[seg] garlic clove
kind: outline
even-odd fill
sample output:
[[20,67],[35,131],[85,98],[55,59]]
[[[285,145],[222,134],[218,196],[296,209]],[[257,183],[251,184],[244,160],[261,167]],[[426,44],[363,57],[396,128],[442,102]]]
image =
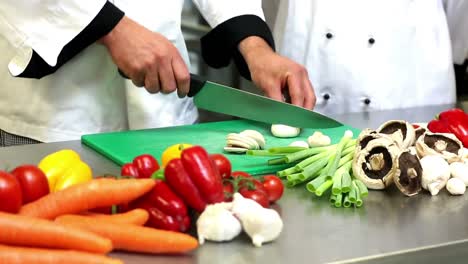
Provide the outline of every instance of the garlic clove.
[[309,144],[305,141],[295,141],[291,143],[288,145],[290,146],[300,147],[309,148]]
[[224,147],[224,149],[226,152],[235,153],[246,153],[248,149],[244,148],[234,147]]
[[462,195],[464,194],[466,190],[466,186],[464,182],[461,179],[457,178],[453,178],[449,179],[446,185],[446,189],[448,190],[450,194],[455,195]]
[[251,149],[251,145],[248,143],[244,141],[231,139],[228,139],[227,142],[227,146],[230,147],[239,147],[247,149]]
[[450,164],[450,169],[451,175],[453,178],[457,178],[463,181],[466,186],[468,186],[468,166],[466,163],[462,162],[454,162]]
[[229,241],[233,239],[241,233],[242,229],[240,221],[235,217],[229,209],[229,205],[224,205],[232,203],[218,203],[216,204],[208,205],[199,217],[196,222],[198,238],[200,244],[203,244],[205,240],[215,241],[220,242],[225,241]]
[[241,142],[243,142],[243,145],[238,145],[249,149],[259,149],[260,147],[258,143],[253,139],[249,137],[238,134],[229,134],[227,137],[228,146],[230,141]]
[[308,137],[307,141],[309,146],[312,147],[314,147],[327,146],[331,144],[331,138],[328,136],[319,131],[315,131],[312,135]]
[[254,139],[257,143],[259,145],[260,149],[264,149],[266,144],[266,142],[264,136],[259,132],[255,130],[245,130],[241,132],[240,135],[248,137]]
[[273,124],[271,127],[271,132],[273,136],[281,138],[287,138],[296,137],[300,134],[301,130],[300,128],[289,126],[281,124]]

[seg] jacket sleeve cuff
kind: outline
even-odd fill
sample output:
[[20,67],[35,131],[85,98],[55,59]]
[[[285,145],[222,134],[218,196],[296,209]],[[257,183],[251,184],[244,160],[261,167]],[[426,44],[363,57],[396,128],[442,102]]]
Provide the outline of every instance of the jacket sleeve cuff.
[[35,78],[39,79],[56,71],[63,65],[70,60],[76,55],[92,44],[111,31],[124,16],[124,12],[123,12],[110,2],[106,2],[106,3],[97,15],[88,26],[75,37],[70,42],[64,46],[57,59],[57,64],[53,66],[50,65],[33,50],[30,61],[22,73],[17,77]]
[[250,72],[248,66],[243,57],[238,49],[238,44],[244,39],[250,36],[257,36],[263,38],[274,50],[275,48],[274,40],[271,31],[265,21],[256,15],[242,15],[230,19],[220,24],[212,30],[201,39],[201,47],[202,57],[208,65],[215,68],[219,68],[228,66],[232,59],[233,59],[241,75],[246,79],[251,80]]

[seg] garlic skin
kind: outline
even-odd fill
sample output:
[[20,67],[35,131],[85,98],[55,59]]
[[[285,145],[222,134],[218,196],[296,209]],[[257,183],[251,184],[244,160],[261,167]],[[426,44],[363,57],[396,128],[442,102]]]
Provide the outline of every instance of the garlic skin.
[[450,168],[448,162],[442,157],[438,155],[428,155],[419,160],[423,170],[422,181],[421,183],[423,188],[429,191],[433,196],[438,194],[440,190],[446,186],[447,182],[450,178]]
[[457,178],[463,181],[466,186],[468,186],[468,164],[461,162],[454,162],[450,164],[451,177],[452,176],[453,178]]
[[239,218],[246,233],[251,237],[253,244],[257,247],[261,247],[263,243],[270,242],[276,239],[280,234],[283,227],[283,223],[278,213],[274,210],[265,208],[253,200],[244,198],[240,193],[235,193],[232,204],[232,211],[235,216]]
[[220,242],[223,241],[230,241],[241,233],[242,229],[240,221],[236,218],[230,210],[232,207],[232,203],[226,203],[222,202],[216,204],[208,205],[201,215],[199,217],[196,223],[199,242],[201,245],[207,240]]
[[329,136],[325,135],[322,132],[318,131],[317,131],[312,134],[312,135],[308,137],[307,141],[309,146],[312,147],[314,147],[327,146],[331,144],[331,140]]
[[309,144],[305,141],[295,141],[291,143],[290,142],[289,146],[300,147],[309,148]]
[[466,190],[466,186],[464,182],[460,179],[458,178],[452,178],[448,180],[446,187],[450,194],[455,195],[462,195],[464,194]]
[[300,134],[301,130],[300,128],[289,126],[281,124],[273,124],[271,127],[271,132],[273,136],[281,138],[287,138],[296,137]]

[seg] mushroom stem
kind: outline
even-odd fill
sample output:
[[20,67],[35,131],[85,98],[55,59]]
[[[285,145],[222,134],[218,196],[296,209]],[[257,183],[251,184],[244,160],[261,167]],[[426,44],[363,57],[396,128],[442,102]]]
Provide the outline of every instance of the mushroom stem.
[[370,168],[371,170],[376,171],[380,170],[384,167],[385,163],[383,153],[377,153],[379,154],[374,154],[369,158],[369,162]]
[[436,151],[441,153],[441,152],[446,150],[447,146],[447,142],[446,142],[442,140],[439,140],[434,143],[434,148]]
[[407,170],[407,174],[409,178],[414,178],[418,177],[417,171],[413,168],[408,168]]

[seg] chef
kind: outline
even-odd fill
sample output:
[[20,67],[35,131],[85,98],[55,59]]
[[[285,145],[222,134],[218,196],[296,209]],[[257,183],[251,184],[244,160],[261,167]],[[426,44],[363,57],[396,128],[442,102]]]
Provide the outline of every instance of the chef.
[[456,96],[453,63],[462,64],[468,56],[468,1],[460,0],[451,1],[433,0],[380,0],[345,1],[337,0],[280,0],[279,6],[274,28],[274,34],[279,53],[288,57],[306,66],[317,97],[316,111],[328,114],[337,114],[349,112],[360,112],[431,105],[456,103]]
[[[197,121],[198,114],[192,100],[185,96],[189,90],[189,61],[180,26],[184,0],[152,0],[34,1],[2,0],[0,6],[0,146],[39,142],[49,142],[79,139],[81,135],[100,132],[191,124]],[[315,102],[313,90],[304,67],[275,53],[272,35],[265,23],[260,0],[193,0],[195,4],[214,30],[202,38],[202,50],[205,61],[210,65],[217,68],[226,66],[233,60],[244,77],[251,79],[269,97],[282,101],[284,89],[288,89],[293,104],[312,109]],[[131,79],[127,80],[118,75],[118,68]]]

